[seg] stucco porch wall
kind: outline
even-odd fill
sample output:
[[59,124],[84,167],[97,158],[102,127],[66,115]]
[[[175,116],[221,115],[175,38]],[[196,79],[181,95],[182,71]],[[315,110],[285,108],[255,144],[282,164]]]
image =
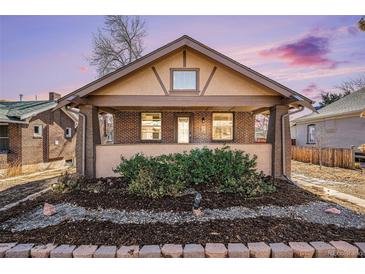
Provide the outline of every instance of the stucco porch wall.
[[[190,149],[207,147],[211,149],[225,146],[222,144],[115,144],[111,145],[96,145],[96,178],[117,176],[118,174],[114,173],[113,170],[120,162],[120,157],[130,158],[137,153],[142,153],[148,156],[157,156],[163,154],[190,151]],[[257,169],[262,171],[267,175],[271,175],[272,157],[272,149],[271,144],[227,144],[232,149],[242,150],[252,155],[257,155]]]

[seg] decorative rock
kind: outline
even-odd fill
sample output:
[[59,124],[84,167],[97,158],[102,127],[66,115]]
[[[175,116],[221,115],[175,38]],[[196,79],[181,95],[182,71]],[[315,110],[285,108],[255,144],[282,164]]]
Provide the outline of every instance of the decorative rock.
[[165,244],[161,249],[162,254],[164,257],[171,258],[178,258],[182,257],[183,251],[183,249],[181,245],[171,244]]
[[204,215],[204,213],[201,208],[197,208],[199,209],[193,209],[193,215],[197,217],[205,216]]
[[117,257],[120,258],[137,258],[139,255],[139,246],[133,245],[135,246],[124,246],[120,247],[118,251],[117,252]]
[[55,206],[51,205],[53,204],[45,203],[43,209],[43,214],[47,216],[51,216],[55,214],[56,213],[56,209]]
[[227,257],[228,252],[227,249],[224,244],[220,243],[207,243],[205,247],[205,253],[206,257],[211,258],[223,258]]
[[253,243],[248,243],[248,247],[250,255],[250,257],[255,258],[270,258],[271,248],[266,243],[262,242],[257,242]]
[[271,257],[274,258],[292,258],[293,256],[293,249],[283,243],[272,243],[270,244],[269,244],[271,248]]
[[105,246],[101,246],[95,251],[94,256],[94,258],[114,258],[116,257],[117,247],[115,246],[107,246],[103,245]]
[[315,241],[317,242],[310,242],[310,246],[311,244],[313,246],[315,250],[314,257],[319,258],[332,258],[336,256],[336,249],[331,245],[327,243],[319,241]]
[[31,253],[30,253],[32,258],[49,258],[50,256],[50,252],[58,246],[54,244],[49,243],[51,244],[44,245],[40,245],[36,246],[31,249]]
[[356,244],[354,245],[358,247],[360,252],[358,253],[360,253],[360,257],[365,257],[365,242],[357,242],[353,244]]
[[186,244],[183,251],[183,257],[186,258],[205,258],[205,254],[204,249],[201,244]]
[[5,252],[10,249],[16,245],[16,243],[0,243],[0,258],[3,258],[5,256]]
[[5,257],[8,258],[29,258],[30,256],[30,251],[34,245],[35,244],[18,244],[5,252]]
[[359,252],[358,248],[344,241],[330,241],[330,244],[333,245],[336,249],[336,253],[337,257],[342,258],[355,258],[357,257]]
[[332,214],[339,215],[341,214],[341,210],[338,209],[333,207],[334,208],[329,208],[324,211],[327,213]]
[[50,252],[50,257],[53,258],[72,258],[73,250],[77,247],[74,245],[61,245],[57,247]]
[[249,258],[249,250],[244,244],[240,243],[229,243],[228,246],[228,256],[231,258]]
[[161,256],[161,251],[159,246],[157,245],[146,245],[142,247],[139,253],[139,257],[142,258],[160,258]]
[[293,249],[293,254],[295,258],[312,258],[314,254],[315,251],[314,248],[307,243],[305,242],[289,242],[289,246]]
[[97,246],[93,245],[81,245],[73,251],[73,257],[76,258],[92,258],[97,248]]

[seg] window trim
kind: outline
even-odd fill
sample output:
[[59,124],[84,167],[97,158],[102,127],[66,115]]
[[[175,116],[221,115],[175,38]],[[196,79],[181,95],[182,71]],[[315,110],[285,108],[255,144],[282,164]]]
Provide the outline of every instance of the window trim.
[[[162,112],[155,112],[151,111],[153,112],[141,112],[140,115],[140,124],[139,122],[140,128],[140,138],[139,138],[141,142],[161,142],[162,140]],[[143,139],[142,135],[142,131],[143,127],[142,124],[143,120],[142,118],[143,114],[159,114],[160,116],[161,125],[160,126],[160,138],[158,139]]]
[[[227,142],[234,141],[235,136],[235,117],[234,112],[212,112],[211,117],[211,140],[214,142]],[[231,114],[232,116],[232,135],[231,139],[215,139],[214,136],[214,124],[213,126],[214,120],[214,114]]]
[[4,126],[4,124],[0,124],[0,126],[8,127],[7,128],[6,133],[7,131],[7,135],[6,137],[0,136],[0,140],[1,139],[7,140],[7,145],[6,149],[2,150],[0,148],[0,154],[5,153],[7,153],[9,150],[9,125],[5,124]]
[[[65,132],[65,138],[72,138],[72,128],[70,127],[66,127]],[[67,130],[69,129],[70,130],[69,134],[67,134]]]
[[[36,125],[33,125],[33,137],[36,138],[42,138],[43,136],[43,125],[38,124],[34,124]],[[40,133],[35,133],[35,127],[39,127],[40,131]]]
[[314,130],[316,130],[316,124],[308,124],[307,127],[307,144],[316,144],[316,143],[315,139],[313,142],[310,142],[309,137],[309,129],[310,127],[314,127]]
[[[199,79],[200,69],[198,68],[170,68],[170,92],[178,93],[183,92],[188,92],[199,93]],[[173,75],[175,71],[195,71],[196,73],[196,88],[194,89],[174,89],[173,80]]]

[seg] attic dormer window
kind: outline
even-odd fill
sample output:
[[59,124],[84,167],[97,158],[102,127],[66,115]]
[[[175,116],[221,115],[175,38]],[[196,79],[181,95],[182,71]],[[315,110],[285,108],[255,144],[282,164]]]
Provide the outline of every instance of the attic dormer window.
[[183,68],[185,69],[172,69],[171,72],[171,83],[172,91],[198,91],[198,69],[187,69]]

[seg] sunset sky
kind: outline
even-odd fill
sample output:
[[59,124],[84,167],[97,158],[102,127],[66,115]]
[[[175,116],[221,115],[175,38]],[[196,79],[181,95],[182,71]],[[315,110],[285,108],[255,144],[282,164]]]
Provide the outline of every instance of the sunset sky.
[[[360,32],[357,28],[357,22],[361,16],[144,16],[148,35],[145,39],[145,54],[185,34],[190,36],[255,70],[315,100],[319,98],[321,91],[330,91],[343,80],[355,77],[361,73],[365,73],[365,32]],[[103,26],[104,17],[100,16],[0,16],[0,99],[17,99],[21,92],[27,100],[33,100],[37,94],[38,99],[44,99],[51,90],[66,94],[97,78],[95,69],[89,65],[88,59],[92,50],[92,35]]]

